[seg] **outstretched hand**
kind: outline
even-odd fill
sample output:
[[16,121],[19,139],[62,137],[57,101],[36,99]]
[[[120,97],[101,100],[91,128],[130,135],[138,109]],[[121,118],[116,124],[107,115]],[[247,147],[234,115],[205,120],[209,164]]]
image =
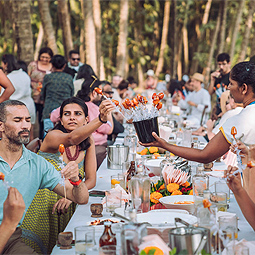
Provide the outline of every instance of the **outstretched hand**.
[[102,101],[99,107],[100,116],[101,120],[106,121],[107,121],[107,117],[109,113],[115,109],[115,107],[110,100],[106,100]]
[[239,140],[237,140],[236,144],[231,144],[230,148],[231,152],[236,153],[236,149],[237,147],[240,151],[241,149],[241,154],[245,154],[248,155],[249,148],[243,143]]
[[139,144],[145,147],[150,147],[154,146],[157,147],[164,148],[164,146],[166,143],[166,141],[158,136],[155,132],[152,132],[152,135],[156,140],[150,143],[143,143],[139,141]]

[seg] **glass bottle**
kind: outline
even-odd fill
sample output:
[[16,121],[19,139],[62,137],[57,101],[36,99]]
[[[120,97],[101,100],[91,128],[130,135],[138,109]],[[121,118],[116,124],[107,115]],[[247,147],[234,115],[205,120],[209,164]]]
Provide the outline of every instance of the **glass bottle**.
[[127,172],[127,182],[130,181],[133,176],[136,175],[137,171],[136,170],[136,166],[135,161],[131,161],[130,166]]
[[105,246],[108,245],[116,245],[117,243],[115,235],[112,233],[111,226],[111,222],[105,222],[104,225],[104,231],[102,235],[99,240],[99,247]]
[[143,173],[143,169],[139,166],[137,170],[137,175],[136,175],[131,178],[129,186],[130,188],[131,197],[133,208],[137,210],[137,213],[148,212],[150,209],[150,188],[151,186],[149,177]]
[[124,145],[128,146],[129,148],[129,161],[134,161],[136,160],[137,144],[137,140],[138,142],[137,136],[133,133],[131,133],[127,135],[124,139]]
[[162,171],[166,165],[170,165],[172,162],[170,158],[170,152],[168,151],[166,151],[165,155],[165,159],[163,159],[160,163],[160,167]]
[[209,188],[209,177],[203,173],[203,171],[204,169],[202,164],[197,165],[196,174],[193,176],[192,181],[193,194],[195,209],[195,216],[197,213],[197,209],[200,203],[201,204],[203,200],[203,191]]

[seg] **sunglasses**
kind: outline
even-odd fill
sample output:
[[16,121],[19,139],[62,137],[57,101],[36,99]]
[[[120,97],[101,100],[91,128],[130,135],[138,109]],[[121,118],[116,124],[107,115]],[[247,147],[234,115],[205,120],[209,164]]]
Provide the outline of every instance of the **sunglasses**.
[[114,92],[112,91],[103,91],[103,93],[108,94],[114,94]]
[[72,58],[73,61],[78,60],[76,61],[80,61],[80,58]]

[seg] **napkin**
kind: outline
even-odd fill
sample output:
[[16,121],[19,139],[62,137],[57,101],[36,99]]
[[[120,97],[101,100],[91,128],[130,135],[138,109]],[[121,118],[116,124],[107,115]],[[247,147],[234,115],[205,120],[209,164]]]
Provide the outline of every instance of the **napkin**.
[[139,252],[141,252],[144,248],[154,246],[159,248],[163,251],[164,255],[169,255],[170,249],[162,239],[158,235],[154,234],[152,235],[148,235],[142,238],[142,244],[139,245]]
[[[126,193],[126,191],[118,184],[116,184],[115,187],[110,190],[111,194],[109,198],[108,196],[108,200],[110,197],[110,201],[115,202],[113,201],[119,200],[119,195],[121,191],[121,197],[122,203],[123,205],[131,199],[131,195]],[[106,198],[104,197],[102,201],[102,204],[106,204]]]
[[[247,241],[244,239],[240,240],[242,241],[236,241],[234,242],[236,243],[232,243],[235,241],[232,241],[227,245],[227,247],[231,247],[233,244],[237,245],[238,244],[242,244],[247,247],[249,248],[249,254],[253,254],[253,253],[255,250],[255,246],[254,242]],[[222,255],[227,255],[227,251],[225,248],[224,251],[223,250]]]

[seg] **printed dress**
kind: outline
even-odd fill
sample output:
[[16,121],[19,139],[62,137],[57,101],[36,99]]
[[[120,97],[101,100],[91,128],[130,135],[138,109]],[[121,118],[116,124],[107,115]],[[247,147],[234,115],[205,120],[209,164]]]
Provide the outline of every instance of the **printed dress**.
[[[37,253],[42,254],[50,254],[53,248],[56,244],[58,238],[58,234],[64,230],[75,210],[77,204],[73,203],[68,207],[68,212],[59,216],[56,211],[53,215],[52,213],[52,209],[55,203],[62,197],[51,191],[47,189],[38,190],[38,191],[26,213],[24,220],[21,226],[22,230],[22,236],[25,243],[34,249]],[[43,157],[54,166],[57,171],[61,170],[59,165],[61,164],[60,153],[58,152],[55,154],[43,152],[39,151],[38,154]],[[84,159],[78,164],[79,168],[79,172],[84,179]]]

